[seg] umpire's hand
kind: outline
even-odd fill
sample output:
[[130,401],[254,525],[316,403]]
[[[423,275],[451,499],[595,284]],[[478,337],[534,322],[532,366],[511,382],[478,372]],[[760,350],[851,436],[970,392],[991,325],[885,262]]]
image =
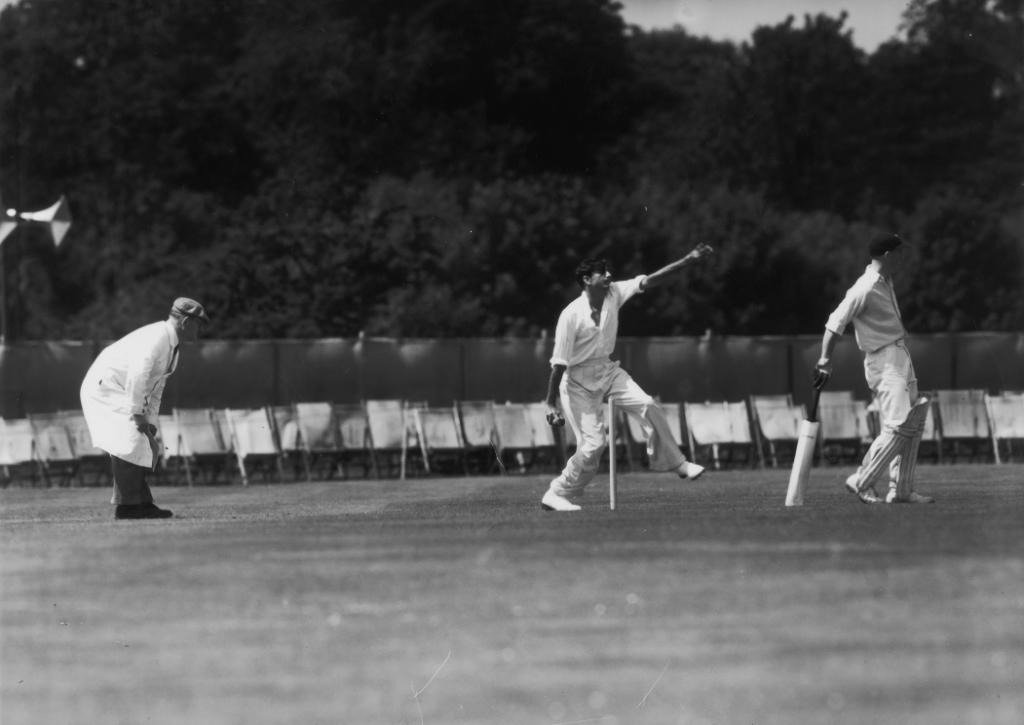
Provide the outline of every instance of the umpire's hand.
[[557,407],[549,404],[546,417],[548,424],[553,427],[559,427],[564,426],[565,422],[564,417]]
[[157,430],[156,426],[148,421],[144,415],[136,414],[132,415],[132,419],[138,431],[148,436],[152,436],[156,434]]

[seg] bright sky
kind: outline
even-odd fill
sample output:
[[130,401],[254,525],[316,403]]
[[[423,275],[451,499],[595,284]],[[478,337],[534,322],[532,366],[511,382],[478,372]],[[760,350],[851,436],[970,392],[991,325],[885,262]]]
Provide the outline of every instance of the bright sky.
[[802,27],[804,15],[824,14],[836,18],[845,9],[848,16],[844,27],[853,31],[853,42],[865,51],[872,52],[883,42],[897,36],[897,28],[906,4],[905,0],[618,0],[623,6],[622,14],[627,23],[638,25],[645,29],[681,26],[694,35],[738,42],[749,40],[755,26],[780,24],[789,15],[794,15],[795,27]]
[[[907,4],[905,0],[618,0],[623,6],[622,14],[627,22],[645,28],[670,28],[675,25],[680,25],[693,35],[706,36],[738,42],[749,40],[753,29],[759,25],[773,25],[783,22],[787,15],[793,14],[797,27],[802,27],[804,15],[823,13],[836,18],[844,9],[849,14],[845,27],[852,29],[854,43],[868,52],[874,51],[882,42],[896,36],[902,12]],[[15,1],[0,0],[0,8]]]

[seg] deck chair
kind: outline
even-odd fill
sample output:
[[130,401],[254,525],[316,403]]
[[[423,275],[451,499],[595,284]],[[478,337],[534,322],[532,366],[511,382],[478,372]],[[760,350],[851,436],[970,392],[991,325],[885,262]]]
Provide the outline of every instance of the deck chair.
[[278,439],[278,444],[282,451],[298,451],[302,448],[299,439],[299,430],[294,405],[276,405],[268,407],[270,412]]
[[822,391],[819,401],[818,417],[820,422],[818,446],[818,460],[833,463],[860,460],[870,444],[873,437],[869,421],[868,406],[866,402],[854,399],[852,391]]
[[423,460],[424,471],[428,474],[460,469],[463,474],[469,473],[466,458],[466,448],[459,422],[457,409],[454,405],[450,407],[436,407],[416,408],[412,410],[416,432]]
[[298,432],[298,439],[303,455],[303,462],[307,481],[316,478],[331,478],[339,468],[342,452],[334,407],[331,402],[302,402],[294,404],[294,414]]
[[397,458],[397,469],[401,480],[407,477],[410,448],[419,449],[415,427],[409,407],[405,401],[396,399],[365,400],[364,405],[369,428],[369,439],[374,462],[374,469],[380,474],[390,475],[395,471]]
[[56,413],[61,419],[71,439],[72,448],[78,462],[78,481],[80,485],[100,485],[112,483],[112,473],[109,455],[103,450],[94,446],[84,414],[81,410],[61,410]]
[[305,455],[301,443],[294,405],[276,405],[267,407],[274,427],[274,434],[282,459],[282,464],[286,471],[291,471],[292,479],[298,479],[300,475],[305,475]]
[[362,470],[362,476],[366,477],[371,471],[377,476],[376,463],[371,448],[369,423],[365,407],[359,404],[333,404],[333,410],[341,454],[340,463],[342,476],[348,478],[350,465],[354,462],[358,462]]
[[275,435],[271,414],[267,408],[245,409],[223,409],[231,440],[230,448],[234,453],[243,486],[249,485],[253,473],[260,473],[265,480],[284,481],[284,473],[281,452]]
[[969,460],[974,460],[980,456],[987,458],[989,447],[992,441],[985,399],[985,391],[980,389],[969,389],[965,390],[935,390],[931,410],[937,419],[940,449],[940,460],[944,458],[955,460],[966,452]]
[[683,432],[682,425],[682,407],[680,403],[670,402],[661,402],[660,404],[665,413],[675,444],[682,448],[686,443]]
[[[1014,459],[1013,442],[1024,440],[1024,393],[1004,392],[996,395],[985,394],[985,403],[995,462],[1000,465],[1006,460]],[[1006,444],[1006,454],[1002,454],[1000,444],[1004,440]]]
[[157,422],[157,440],[161,454],[161,458],[158,464],[157,473],[161,478],[168,479],[168,483],[175,484],[184,479],[185,465],[185,454],[176,419],[173,414],[158,415]]
[[211,412],[214,423],[220,433],[221,439],[229,453],[231,452],[232,440],[230,434],[230,430],[227,419],[226,409],[220,408],[212,408]]
[[[407,444],[406,449],[409,461],[415,463],[422,455],[417,432],[413,415],[413,411],[417,409],[425,409],[430,407],[428,401],[418,400],[404,400],[405,412]],[[406,463],[408,468],[409,462]]]
[[532,436],[533,462],[547,461],[549,466],[561,468],[564,464],[566,452],[565,436],[563,432],[567,426],[557,430],[548,425],[546,417],[547,410],[546,404],[541,402],[532,402],[524,404],[525,413],[530,426]]
[[683,408],[690,449],[693,455],[694,462],[698,462],[701,452],[709,450],[713,464],[716,469],[721,468],[723,459],[728,463],[740,460],[740,453],[746,465],[755,465],[758,461],[754,440],[751,434],[746,402],[727,402],[684,403]]
[[209,408],[194,409],[174,408],[173,413],[179,442],[178,453],[182,456],[188,485],[190,488],[197,482],[212,484],[221,480],[228,481],[233,461],[229,437],[226,441],[220,421],[226,420],[222,410],[220,414]]
[[79,463],[75,453],[71,437],[61,415],[54,413],[46,414],[29,414],[28,417],[35,442],[36,452],[44,479],[48,485],[56,485],[66,487],[78,482]]
[[505,404],[495,404],[492,409],[494,418],[497,457],[502,473],[507,473],[511,467],[523,474],[532,466],[538,450],[534,440],[534,436],[526,404],[506,402]]
[[[928,458],[935,462],[942,462],[942,443],[936,403],[936,391],[924,391],[922,394],[929,398],[931,402],[925,419],[918,456],[919,461]],[[880,431],[880,425],[876,430]]]
[[461,428],[467,466],[471,470],[485,473],[500,469],[503,465],[498,454],[496,425],[493,401],[455,401],[455,407]]
[[31,423],[27,418],[13,419],[0,419],[0,466],[2,466],[4,486],[17,482],[27,480],[33,485],[40,481],[46,481],[37,454]]
[[795,452],[801,423],[806,417],[804,406],[794,404],[791,395],[768,396],[750,395],[750,406],[754,432],[760,461],[769,463],[772,467],[779,467],[780,453],[784,450],[783,463],[791,463]]

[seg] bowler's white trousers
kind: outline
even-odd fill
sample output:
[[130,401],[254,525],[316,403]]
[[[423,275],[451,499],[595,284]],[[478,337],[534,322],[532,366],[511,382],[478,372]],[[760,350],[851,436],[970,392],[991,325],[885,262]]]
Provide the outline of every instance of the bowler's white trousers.
[[616,407],[639,420],[646,438],[650,469],[654,471],[674,471],[687,460],[674,441],[668,422],[662,409],[620,366],[617,361],[603,359],[590,361],[569,367],[561,382],[560,397],[564,414],[577,439],[577,449],[569,459],[560,475],[551,482],[551,490],[564,497],[580,493],[596,474],[607,442],[604,401],[613,399]]

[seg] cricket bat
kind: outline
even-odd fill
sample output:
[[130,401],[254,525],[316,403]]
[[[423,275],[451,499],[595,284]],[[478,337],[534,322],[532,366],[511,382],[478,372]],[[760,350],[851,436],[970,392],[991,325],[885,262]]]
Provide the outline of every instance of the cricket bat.
[[803,496],[810,472],[820,424],[817,417],[817,413],[820,394],[820,388],[815,387],[812,401],[807,418],[801,422],[798,435],[798,439],[785,502],[786,507],[803,505]]

